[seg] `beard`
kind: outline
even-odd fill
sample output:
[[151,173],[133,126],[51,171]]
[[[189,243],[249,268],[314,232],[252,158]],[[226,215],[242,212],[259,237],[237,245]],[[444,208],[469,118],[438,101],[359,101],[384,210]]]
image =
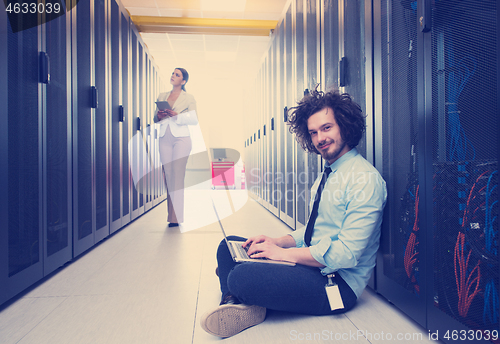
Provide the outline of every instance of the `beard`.
[[[324,159],[330,163],[338,159],[340,154],[344,149],[346,145],[347,144],[343,141],[339,142],[336,146],[334,141],[327,142],[323,142],[316,147],[316,148],[320,153],[323,158]],[[320,150],[318,147],[323,145],[327,143],[331,143],[327,150]]]

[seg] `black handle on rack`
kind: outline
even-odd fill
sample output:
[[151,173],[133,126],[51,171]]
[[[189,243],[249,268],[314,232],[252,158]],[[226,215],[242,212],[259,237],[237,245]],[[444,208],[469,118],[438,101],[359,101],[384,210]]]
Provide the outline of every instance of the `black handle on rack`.
[[91,108],[95,108],[95,110],[98,106],[98,91],[96,87],[95,86],[91,86]]
[[123,105],[119,105],[119,122],[124,122],[124,109]]
[[339,62],[339,87],[343,87],[347,85],[347,79],[346,75],[347,71],[347,61],[346,57],[342,57],[340,61]]
[[40,83],[49,84],[50,82],[50,61],[49,57],[46,52],[39,52],[39,81]]

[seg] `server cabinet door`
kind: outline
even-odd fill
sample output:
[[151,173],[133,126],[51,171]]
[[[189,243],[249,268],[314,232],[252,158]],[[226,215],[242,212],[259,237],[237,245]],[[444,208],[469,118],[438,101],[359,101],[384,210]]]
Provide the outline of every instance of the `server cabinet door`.
[[44,275],[48,274],[72,259],[72,219],[71,152],[72,143],[71,130],[71,53],[70,16],[63,15],[41,26],[42,34],[42,49],[47,55],[50,62],[50,81],[42,87],[43,93],[43,114],[42,118],[43,132],[43,172],[44,236]]
[[[321,45],[318,44],[318,40],[321,35],[319,28],[320,22],[319,1],[306,1],[305,6],[304,26],[305,30],[304,39],[305,64],[304,73],[305,87],[304,94],[308,93],[315,89],[320,81],[320,51]],[[305,187],[306,224],[311,210],[310,208],[311,189],[321,170],[321,155],[314,153],[308,153],[306,162],[307,166],[307,172],[304,179]]]
[[[144,79],[145,77],[144,108],[144,114],[143,116],[144,120],[145,132],[144,130],[148,156],[147,159],[151,161],[149,156],[152,139],[152,131],[153,127],[151,126],[152,120],[151,112],[152,106],[151,107],[152,102],[151,87],[151,78],[152,74],[151,65],[151,61],[149,53],[145,53],[145,72]],[[144,193],[144,200],[145,212],[152,208],[152,191],[153,182],[151,170],[147,172],[147,187]]]
[[123,120],[121,124],[121,155],[122,161],[119,167],[121,172],[121,191],[122,213],[122,225],[128,224],[131,220],[131,197],[130,197],[132,181],[129,158],[129,143],[132,137],[132,129],[133,125],[131,108],[132,110],[131,100],[129,94],[131,89],[130,66],[131,57],[130,28],[129,16],[123,8],[120,15],[121,27],[121,80],[120,84],[121,90],[121,105],[123,108]]
[[41,100],[38,80],[39,40],[39,27],[13,32],[5,10],[0,5],[0,57],[3,62],[0,67],[0,117],[4,125],[0,126],[0,151],[1,155],[0,174],[0,191],[4,196],[0,198],[0,275],[0,303],[4,302],[43,277],[42,251],[42,217],[41,206],[42,202],[41,155]]
[[271,152],[267,133],[265,131],[265,126],[267,122],[269,112],[268,111],[268,106],[270,99],[268,92],[269,92],[269,76],[270,78],[269,62],[271,57],[268,49],[266,57],[263,63],[262,72],[262,85],[261,89],[262,98],[260,122],[258,126],[258,134],[260,141],[262,153],[263,172],[262,176],[263,196],[263,204],[265,208],[269,208],[269,193],[271,185],[270,186],[268,176],[271,169]]
[[[143,138],[145,137],[145,132],[144,130],[147,126],[145,115],[145,103],[146,99],[145,96],[146,92],[145,85],[145,67],[146,63],[145,52],[145,48],[143,44],[142,39],[139,39],[138,46],[138,95],[137,93],[138,101],[138,107],[137,118],[139,118],[138,133],[139,131]],[[145,195],[141,189],[137,189],[137,194],[138,200],[136,213],[142,215],[145,211],[144,207],[145,203]],[[141,176],[145,175],[145,150],[140,149],[139,154],[139,158],[141,163],[139,165],[139,172]],[[147,187],[147,181],[145,181],[144,187]]]
[[[140,93],[140,76],[139,59],[139,50],[138,33],[132,23],[131,25],[131,68],[132,76],[131,93],[132,97],[131,101],[132,107],[131,115],[132,123],[132,129],[131,134],[133,138],[140,133],[140,123],[138,120],[139,109]],[[129,145],[129,157],[131,157],[135,160],[130,161],[130,168],[132,173],[132,177],[140,175],[140,169],[141,167],[139,163],[141,156],[138,145]],[[133,179],[131,193],[132,193],[131,202],[131,219],[137,218],[140,214],[140,203],[142,198],[136,187],[136,181]],[[140,51],[142,54],[142,49]]]
[[111,22],[110,43],[111,47],[110,52],[111,56],[110,71],[111,75],[110,86],[110,112],[109,123],[110,131],[109,135],[110,139],[110,183],[109,181],[110,198],[110,233],[118,230],[122,225],[122,198],[121,194],[122,186],[122,172],[123,156],[122,151],[124,114],[125,108],[122,103],[123,92],[122,67],[121,63],[123,59],[122,55],[123,51],[120,49],[122,34],[121,29],[128,30],[128,25],[122,28],[121,23],[122,15],[117,1],[111,0]]
[[259,94],[258,115],[256,117],[254,137],[254,140],[256,144],[256,152],[258,164],[258,199],[261,204],[264,204],[264,188],[265,186],[263,180],[264,180],[265,166],[264,160],[265,156],[263,149],[263,141],[261,141],[260,133],[260,129],[262,121],[265,98],[264,97],[264,92],[265,68],[265,64],[263,64],[259,72],[258,85]]
[[426,322],[425,309],[425,257],[422,250],[424,238],[421,228],[421,215],[419,204],[419,166],[420,160],[417,154],[418,121],[417,110],[417,102],[418,98],[417,83],[422,84],[422,80],[417,81],[417,50],[420,48],[417,43],[417,12],[405,2],[382,0],[374,2],[374,19],[378,24],[374,30],[375,84],[381,86],[375,89],[376,118],[376,165],[387,184],[388,194],[382,227],[382,233],[377,266],[377,291],[425,327]]
[[279,143],[279,155],[278,174],[277,179],[279,195],[279,217],[282,221],[286,222],[287,215],[286,210],[287,203],[286,180],[287,173],[286,164],[286,141],[288,128],[286,124],[285,113],[285,84],[285,28],[284,21],[283,19],[279,25],[277,36],[278,42],[277,62],[279,67],[278,90],[276,116],[276,123],[278,131]]
[[[293,90],[294,96],[292,100],[289,104],[296,107],[297,102],[303,98],[305,88],[304,75],[306,54],[304,52],[304,0],[295,0],[294,5],[295,9],[294,16],[294,32],[293,30],[294,38],[293,61],[294,67]],[[294,171],[295,177],[296,193],[295,202],[296,216],[295,214],[296,229],[305,225],[307,220],[307,203],[308,172],[306,163],[307,159],[307,154],[301,146],[296,143],[295,160],[296,162]]]
[[338,89],[338,73],[339,51],[339,38],[338,29],[339,25],[338,10],[338,0],[321,0],[321,4],[322,8],[321,12],[323,20],[321,22],[321,30],[322,34],[321,39],[321,57],[322,55],[321,62],[322,84],[321,89],[324,91],[331,89]]
[[[365,42],[372,39],[366,36],[365,29],[365,16],[371,16],[371,12],[365,15],[365,6],[366,0],[344,0],[340,2],[343,9],[344,16],[340,19],[343,30],[343,56],[339,57],[343,60],[343,69],[344,75],[338,77],[343,79],[345,83],[344,91],[352,96],[354,101],[360,105],[366,115],[366,57],[371,54],[365,50]],[[357,148],[361,155],[367,158],[366,135],[360,141]]]
[[95,77],[95,85],[97,89],[98,101],[94,119],[95,129],[95,148],[94,152],[95,168],[95,232],[95,244],[109,235],[109,198],[108,179],[109,141],[108,134],[109,130],[108,115],[108,92],[109,88],[108,59],[109,52],[108,47],[108,13],[106,0],[94,0],[94,43],[95,55],[94,59]]
[[[285,196],[286,202],[286,215],[284,220],[294,231],[296,228],[295,220],[296,192],[296,174],[294,157],[295,157],[296,146],[294,138],[292,134],[288,132],[285,136],[285,145],[284,154],[286,155],[285,160],[285,164],[286,178],[285,176],[286,190]],[[285,15],[285,70],[285,75],[286,103],[285,111],[295,105],[296,98],[294,84],[294,66],[293,62],[294,58],[293,43],[293,24],[292,20],[293,12],[293,6],[290,5]]]
[[107,138],[105,70],[105,12],[104,4],[99,0],[92,2],[79,2],[73,11],[73,25],[72,40],[77,43],[72,46],[73,72],[73,164],[74,233],[73,237],[74,245],[74,257],[79,255],[109,234],[108,218],[107,163]]
[[432,66],[426,88],[432,93],[432,112],[425,112],[432,126],[428,132],[432,143],[426,153],[426,163],[432,166],[427,176],[428,196],[423,202],[431,202],[427,209],[429,215],[427,227],[432,228],[427,235],[432,259],[428,261],[429,280],[428,311],[428,327],[433,332],[439,331],[442,340],[452,342],[466,334],[467,342],[475,343],[498,342],[499,318],[499,273],[498,196],[499,118],[498,1],[467,1],[432,2],[432,25],[425,37],[432,42],[425,56]]
[[270,99],[269,106],[269,113],[266,130],[268,135],[271,149],[271,173],[270,178],[267,179],[271,186],[270,195],[270,209],[275,216],[279,217],[279,202],[280,198],[278,195],[278,177],[277,179],[278,171],[278,145],[276,125],[276,114],[281,112],[276,110],[279,96],[277,83],[278,79],[277,49],[279,40],[276,34],[273,40],[270,55],[272,56],[270,62],[270,68],[271,73],[269,85],[269,95]]

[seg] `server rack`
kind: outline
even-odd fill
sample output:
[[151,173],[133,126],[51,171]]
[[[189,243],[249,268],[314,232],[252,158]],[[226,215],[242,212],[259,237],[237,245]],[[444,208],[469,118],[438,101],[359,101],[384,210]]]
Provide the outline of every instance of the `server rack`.
[[287,134],[286,119],[286,108],[285,103],[286,99],[285,88],[285,72],[286,68],[285,63],[285,41],[284,18],[275,30],[279,42],[278,46],[279,76],[278,87],[279,93],[279,100],[276,111],[276,123],[278,131],[279,141],[278,145],[279,149],[278,176],[279,186],[278,191],[280,212],[279,210],[279,218],[285,222],[287,215],[287,204],[286,200],[287,196],[286,173],[286,138]]
[[[304,81],[305,60],[307,56],[304,51],[304,0],[296,0],[291,4],[294,11],[292,17],[293,37],[292,46],[293,44],[292,67],[293,65],[292,93],[291,102],[287,103],[292,107],[295,106],[299,100],[303,97],[305,88]],[[307,189],[307,154],[294,139],[295,151],[295,164],[294,169],[295,189],[295,228],[299,228],[305,225],[307,220],[307,201],[306,197]]]
[[[296,229],[296,205],[295,201],[296,195],[296,184],[295,161],[296,143],[292,135],[286,131],[284,152],[285,156],[285,175],[286,191],[285,195],[286,211],[284,218],[284,222],[294,230]],[[295,105],[294,70],[294,51],[293,38],[294,25],[293,18],[294,14],[293,3],[292,1],[286,12],[284,20],[285,55],[285,76],[284,74],[286,96],[285,103],[284,116],[287,121],[288,110]],[[289,131],[286,125],[284,130]]]
[[374,134],[377,138],[376,165],[387,183],[388,199],[384,216],[381,243],[377,265],[377,291],[399,307],[422,325],[426,326],[425,288],[420,288],[426,275],[425,264],[426,255],[422,248],[425,244],[419,226],[418,201],[422,191],[417,189],[422,160],[417,157],[419,131],[417,98],[421,95],[419,89],[424,81],[416,78],[423,72],[417,68],[421,41],[417,39],[418,31],[415,22],[417,14],[400,3],[381,1],[374,4],[374,17],[376,21],[374,35],[375,84],[382,85],[375,92],[376,120],[379,124],[378,131]]
[[277,66],[276,62],[277,58],[276,53],[277,40],[273,36],[269,49],[268,73],[269,77],[268,86],[268,90],[269,98],[267,110],[268,114],[266,121],[263,128],[264,134],[267,138],[270,149],[270,165],[266,181],[270,188],[269,191],[269,209],[275,216],[279,217],[279,200],[276,196],[278,186],[277,181],[278,151],[276,130],[275,130],[274,126],[277,96]]
[[105,23],[106,9],[104,3],[96,0],[80,4],[73,10],[73,39],[76,43],[73,47],[72,55],[73,67],[73,129],[75,141],[73,155],[75,177],[73,182],[74,198],[73,202],[76,225],[74,229],[74,247],[75,255],[79,255],[104,238],[109,235],[108,213],[107,168],[108,155],[107,150],[107,128],[106,65],[106,43],[107,45]]
[[276,62],[277,66],[276,71],[277,82],[276,83],[276,91],[275,116],[274,123],[277,139],[277,157],[276,193],[275,198],[277,199],[278,213],[277,217],[284,221],[286,214],[286,185],[285,178],[286,174],[285,153],[285,147],[286,127],[284,119],[285,95],[284,77],[285,73],[284,54],[285,41],[284,34],[284,22],[282,19],[275,30]]
[[[67,119],[64,115],[67,102],[65,91],[67,87],[67,53],[66,37],[67,31],[66,18],[59,18],[48,24],[36,26],[23,30],[23,21],[9,23],[6,10],[0,14],[0,42],[2,46],[2,75],[1,81],[2,101],[0,108],[0,116],[4,121],[0,143],[2,162],[0,170],[1,178],[2,201],[1,248],[2,255],[0,271],[0,303],[5,301],[43,276],[44,270],[51,271],[67,253],[68,241],[71,237],[68,224],[71,218],[64,206],[57,212],[53,204],[62,201],[68,197],[67,144]],[[50,56],[64,67],[54,75],[55,80],[60,83],[59,88],[47,87]],[[61,182],[60,192],[51,192],[44,186],[44,182]],[[60,119],[61,133],[51,139],[47,139],[47,134],[54,134],[55,129],[52,125],[56,119]],[[56,29],[61,30],[59,43],[54,45],[48,41]],[[43,158],[58,162],[52,170],[43,165]],[[48,93],[59,99],[60,105],[47,100]],[[49,118],[47,110],[55,110]],[[58,142],[61,146],[55,147]]]
[[[462,337],[465,330],[471,342],[484,342],[488,335],[499,330],[499,313],[498,292],[500,284],[498,250],[498,202],[499,112],[499,23],[499,1],[474,1],[468,0],[447,2],[421,2],[420,12],[424,14],[430,5],[429,27],[422,33],[423,49],[423,62],[426,67],[425,92],[425,135],[429,140],[424,152],[426,168],[425,173],[427,192],[423,201],[427,206],[424,226],[429,229],[426,236],[428,257],[426,286],[428,290],[427,305],[427,325],[432,332],[438,331],[445,341],[453,341],[456,333]],[[498,337],[491,335],[490,341],[499,342]]]
[[[133,133],[131,102],[138,103],[138,94],[132,92],[130,77],[132,73],[130,33],[134,28],[124,7],[113,0],[97,0],[85,2],[68,1],[62,4],[63,15],[23,31],[23,20],[12,30],[6,10],[0,12],[0,55],[4,63],[0,68],[0,82],[1,94],[0,117],[5,120],[0,141],[1,175],[0,189],[5,196],[1,201],[2,217],[0,228],[0,305],[80,254],[132,220],[130,190],[132,181],[128,151],[128,145]],[[151,58],[147,56],[150,69],[143,72],[152,74],[155,66]],[[159,184],[158,200],[164,198],[164,188]],[[136,45],[140,42],[135,29]]]
[[[315,89],[320,83],[321,79],[320,67],[321,63],[321,54],[322,46],[319,44],[321,35],[320,26],[320,1],[316,0],[314,1],[304,1],[304,55],[304,95]],[[306,167],[304,173],[306,177],[303,181],[305,185],[305,204],[306,222],[311,210],[309,206],[311,197],[310,191],[314,182],[322,169],[321,155],[307,154]]]
[[269,57],[265,56],[261,69],[260,88],[261,93],[260,114],[257,124],[256,131],[257,129],[257,141],[259,146],[260,162],[260,183],[261,195],[260,202],[265,208],[269,208],[268,190],[268,186],[265,180],[266,172],[268,171],[269,155],[268,146],[263,133],[263,128],[267,115],[267,104],[268,98],[266,94],[267,88],[267,79],[268,81],[267,66]]
[[72,141],[71,124],[71,34],[71,22],[69,17],[61,16],[40,26],[42,54],[47,54],[49,64],[54,67],[50,69],[50,79],[48,83],[41,83],[42,115],[42,194],[43,234],[43,251],[44,275],[50,273],[62,265],[72,257],[72,221],[71,200],[72,196],[71,179],[71,145]]
[[377,270],[377,290],[418,322],[448,343],[465,337],[470,342],[481,342],[498,329],[498,243],[497,203],[498,167],[498,1],[438,1],[398,2],[376,1],[374,5],[375,32],[374,61],[375,83],[383,86],[375,90],[376,122],[376,165],[388,182],[389,198],[383,224],[383,237]]

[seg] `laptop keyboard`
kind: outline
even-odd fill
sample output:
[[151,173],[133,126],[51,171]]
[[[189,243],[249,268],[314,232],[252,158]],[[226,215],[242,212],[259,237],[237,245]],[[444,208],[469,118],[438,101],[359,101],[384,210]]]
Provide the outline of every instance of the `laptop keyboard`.
[[269,258],[260,257],[262,258],[253,258],[249,256],[247,252],[250,246],[244,247],[243,248],[242,244],[236,244],[238,245],[233,245],[233,247],[236,246],[238,250],[241,257],[251,259],[267,260]]
[[247,252],[249,248],[249,246],[248,246],[244,248],[242,245],[243,244],[238,244],[236,245],[240,255],[245,258],[250,258]]

